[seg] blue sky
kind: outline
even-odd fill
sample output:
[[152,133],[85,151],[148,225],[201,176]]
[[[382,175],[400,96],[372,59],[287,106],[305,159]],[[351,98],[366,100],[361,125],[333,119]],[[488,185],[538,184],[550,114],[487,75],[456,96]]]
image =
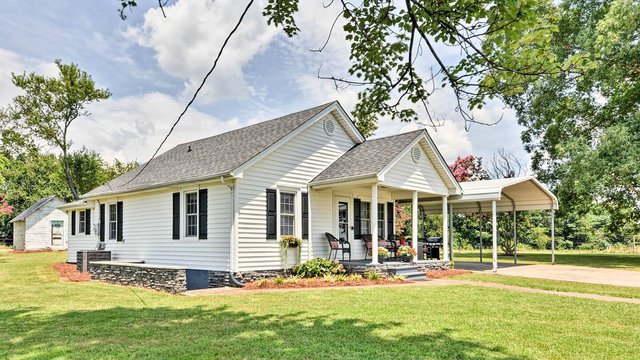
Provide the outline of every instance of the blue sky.
[[[5,0],[0,25],[0,107],[5,106],[18,93],[9,80],[11,72],[35,71],[55,76],[54,58],[75,63],[92,75],[99,86],[109,88],[113,95],[109,100],[90,106],[91,116],[74,122],[71,134],[75,148],[84,145],[103,154],[106,158],[145,161],[151,154],[186,103],[213,60],[223,40],[239,16],[245,3],[231,0],[181,0],[169,3],[165,19],[158,9],[147,7],[158,3],[151,0],[142,0],[123,22],[118,15],[119,0],[40,2]],[[322,8],[321,2],[303,2],[297,22],[302,30],[299,37],[290,39],[276,29],[267,26],[261,14],[262,3],[258,0],[234,37],[201,96],[181,123],[163,150],[179,143],[212,135],[337,99],[350,112],[357,99],[357,88],[335,91],[333,83],[315,78],[321,65],[324,74],[341,75],[347,69],[349,48],[337,30],[325,51],[319,54],[308,51],[322,45],[338,7]],[[441,91],[429,101],[438,116],[445,119],[445,125],[436,130],[428,129],[448,161],[472,153],[488,158],[501,146],[526,159],[520,140],[520,130],[512,112],[495,101],[474,115],[487,123],[503,118],[499,124],[492,127],[473,125],[468,133],[459,114],[454,111],[455,104],[450,93]],[[396,134],[418,128],[423,125],[382,119],[376,137]],[[419,63],[426,71],[430,65],[428,58]],[[449,53],[449,59],[455,59],[456,53]]]

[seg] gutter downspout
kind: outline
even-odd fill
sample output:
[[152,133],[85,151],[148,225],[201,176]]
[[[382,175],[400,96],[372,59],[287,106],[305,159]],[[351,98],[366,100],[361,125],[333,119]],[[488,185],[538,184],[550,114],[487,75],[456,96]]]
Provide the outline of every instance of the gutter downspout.
[[236,227],[237,221],[236,217],[235,194],[235,184],[230,184],[225,181],[222,175],[220,179],[222,184],[227,186],[231,192],[231,202],[232,224],[231,239],[230,243],[229,263],[230,267],[229,276],[230,282],[233,286],[238,287],[244,287],[245,283],[235,277],[235,261],[234,254],[235,256],[236,236]]

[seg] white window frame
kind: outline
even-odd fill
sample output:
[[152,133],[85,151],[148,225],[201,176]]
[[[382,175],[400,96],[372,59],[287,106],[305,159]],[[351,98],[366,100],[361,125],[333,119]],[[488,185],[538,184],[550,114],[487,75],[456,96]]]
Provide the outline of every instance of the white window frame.
[[[280,212],[278,219],[279,231],[281,236],[286,235],[291,235],[296,236],[297,231],[296,230],[296,222],[298,210],[297,201],[297,192],[281,191],[279,194],[280,202],[279,200]],[[282,213],[282,201],[283,195],[292,196],[291,206],[293,207],[293,213]],[[291,226],[291,234],[283,234],[283,220],[282,222],[283,217],[289,217],[292,219]]]
[[[183,212],[182,220],[183,226],[181,227],[182,229],[183,238],[188,239],[198,239],[199,223],[199,193],[198,189],[192,189],[183,191],[182,198],[183,198],[182,205],[182,214]],[[187,196],[195,193],[195,213],[187,213],[187,207],[188,209],[187,200]],[[196,222],[195,223],[195,235],[188,235],[188,216],[192,216],[195,215]]]
[[86,224],[86,210],[79,210],[78,212],[78,216],[77,233],[80,234],[85,234]]
[[[363,235],[370,235],[371,233],[371,202],[369,201],[362,201],[361,199],[360,206],[360,234]],[[364,207],[365,204],[369,205],[368,206],[368,210],[366,210],[368,213],[368,217],[363,217]],[[365,220],[368,225],[368,229],[366,232],[364,231]]]
[[[386,224],[386,204],[384,203],[378,203],[378,231],[379,235],[386,239],[387,238],[387,234],[385,230]],[[382,210],[380,213],[380,206],[382,206]]]
[[[106,207],[107,209],[107,215],[106,213],[107,220],[107,232],[108,230],[107,239],[109,240],[113,240],[117,241],[118,237],[118,225],[117,208],[117,204],[118,203],[115,202],[111,203],[107,203]],[[115,210],[115,220],[111,221],[111,207],[113,206]],[[113,223],[115,227],[114,232],[114,237],[111,237],[111,224]]]
[[276,239],[280,239],[282,235],[281,230],[281,193],[288,193],[294,195],[294,236],[301,238],[302,236],[302,193],[307,191],[306,187],[304,188],[300,188],[292,184],[287,186],[286,184],[284,185],[277,185],[276,190]]

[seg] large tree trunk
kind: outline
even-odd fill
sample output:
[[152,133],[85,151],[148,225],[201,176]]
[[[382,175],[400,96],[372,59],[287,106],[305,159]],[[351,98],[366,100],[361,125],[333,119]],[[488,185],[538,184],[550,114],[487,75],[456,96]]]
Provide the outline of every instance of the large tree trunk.
[[67,154],[66,131],[66,127],[63,137],[63,144],[62,148],[63,152],[63,166],[67,183],[69,187],[71,193],[75,200],[79,200],[80,198],[78,193],[73,182],[69,166]]

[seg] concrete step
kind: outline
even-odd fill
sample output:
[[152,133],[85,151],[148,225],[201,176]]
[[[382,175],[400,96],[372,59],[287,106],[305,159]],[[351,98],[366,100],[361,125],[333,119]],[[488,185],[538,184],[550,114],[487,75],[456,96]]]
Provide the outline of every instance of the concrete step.
[[428,280],[425,273],[417,271],[416,272],[401,274],[400,275],[405,277],[405,280],[416,281],[426,281]]
[[389,267],[388,271],[395,275],[404,275],[416,272],[418,272],[418,268],[415,266],[402,266],[398,267]]

